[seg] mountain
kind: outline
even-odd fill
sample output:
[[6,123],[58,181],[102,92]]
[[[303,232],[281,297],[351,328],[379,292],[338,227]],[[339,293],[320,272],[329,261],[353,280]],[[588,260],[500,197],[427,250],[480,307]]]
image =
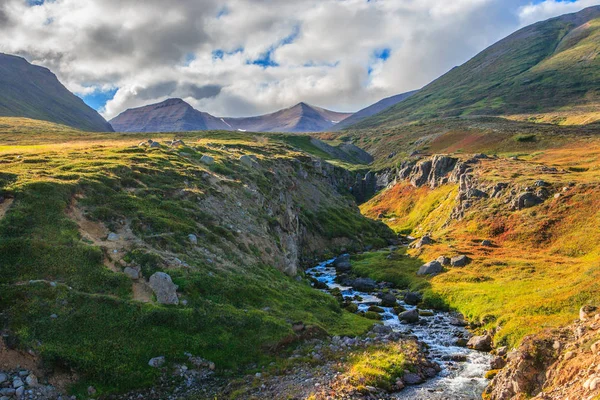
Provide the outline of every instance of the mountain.
[[269,114],[254,117],[242,118],[227,118],[226,120],[234,129],[259,132],[318,132],[329,129],[341,121],[352,115],[352,113],[341,113],[328,110],[307,104],[302,102],[292,107]]
[[146,106],[127,110],[110,121],[111,124],[117,132],[169,132],[186,131],[209,130],[231,130],[231,127],[226,124],[223,120],[206,113],[197,110],[187,103],[180,99],[169,99],[159,103]]
[[83,100],[73,94],[63,86],[51,71],[42,67],[33,65],[20,57],[0,53],[0,117],[22,117],[58,123],[86,131],[113,131],[112,127],[94,110],[85,104]]
[[485,50],[463,65],[453,69],[421,90],[417,94],[381,113],[355,124],[352,128],[369,128],[381,126],[397,126],[411,121],[461,116],[480,115],[524,116],[524,119],[548,117],[550,113],[558,113],[553,118],[568,118],[575,113],[595,113],[598,117],[600,70],[600,6],[594,6],[573,14],[569,14],[531,25],[516,32]]
[[417,91],[411,91],[382,99],[378,102],[359,111],[334,126],[333,130],[340,130],[355,124],[363,120],[364,119],[379,113],[387,109],[417,93]]
[[352,114],[348,113],[339,113],[302,103],[290,108],[261,116],[242,118],[219,118],[197,110],[187,103],[180,99],[169,99],[163,102],[133,109],[129,109],[110,121],[115,130],[121,132],[169,132],[207,130],[234,130],[258,132],[316,132],[329,129]]

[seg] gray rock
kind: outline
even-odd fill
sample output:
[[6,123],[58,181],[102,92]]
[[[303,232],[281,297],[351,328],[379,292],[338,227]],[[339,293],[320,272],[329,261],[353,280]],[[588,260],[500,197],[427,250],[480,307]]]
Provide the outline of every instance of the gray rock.
[[158,148],[160,147],[160,143],[156,141],[152,141],[154,142],[150,143],[150,148]]
[[410,373],[405,373],[402,378],[402,381],[407,385],[416,385],[422,383],[424,380],[421,376],[415,373],[412,373],[408,372]]
[[117,241],[121,238],[120,237],[118,234],[111,232],[110,232],[107,237],[107,241],[113,241],[111,242]]
[[445,256],[441,256],[436,259],[437,263],[438,262],[444,266],[449,266],[450,264],[450,258]]
[[8,380],[8,376],[5,374],[4,373],[0,373],[0,385]]
[[188,236],[188,240],[194,245],[196,245],[198,242],[197,236],[194,234],[189,234]]
[[493,358],[490,364],[491,369],[493,369],[495,370],[504,368],[506,365],[506,360],[505,360],[501,357],[498,356]]
[[172,304],[176,305],[180,303],[176,292],[178,286],[173,283],[171,277],[167,274],[163,272],[156,272],[150,277],[149,282],[150,286],[154,292],[157,298],[157,301],[162,304]]
[[489,247],[492,246],[492,242],[489,240],[483,240],[481,243],[482,247],[483,246]]
[[455,267],[461,267],[465,266],[468,262],[469,260],[467,256],[463,255],[457,255],[459,256],[452,257],[451,260],[451,265]]
[[203,163],[207,165],[212,165],[214,162],[214,158],[210,156],[206,155],[203,155],[200,160]]
[[334,266],[338,272],[347,272],[351,270],[350,254],[345,254],[336,258],[334,262],[333,263]]
[[492,346],[492,338],[488,333],[487,335],[477,336],[473,336],[467,343],[467,347],[480,351],[490,351]]
[[373,280],[369,278],[358,278],[352,282],[352,287],[359,291],[366,292],[370,292],[374,290],[376,286],[376,282]]
[[412,248],[418,249],[426,245],[432,244],[433,242],[432,238],[428,235],[425,235],[411,245]]
[[19,387],[15,390],[15,395],[17,398],[21,398],[24,394],[25,390],[25,387],[23,386]]
[[246,155],[242,155],[239,159],[240,162],[244,165],[250,168],[257,166],[257,164],[250,156]]
[[38,384],[38,378],[33,374],[29,374],[26,379],[26,384],[30,387],[36,387]]
[[14,378],[13,383],[13,387],[16,389],[21,387],[24,386],[24,382],[19,378]]
[[375,324],[377,325],[373,326],[372,331],[377,334],[389,334],[393,332],[393,329],[389,326],[379,324]]
[[10,397],[14,395],[16,390],[13,388],[3,388],[5,389],[0,389],[0,395]]
[[542,180],[539,180],[534,183],[535,188],[536,187],[546,187],[550,185],[546,182]]
[[519,210],[532,207],[542,203],[542,199],[537,196],[531,192],[525,192],[520,194],[515,198],[513,199],[512,206],[513,209],[517,209]]
[[149,360],[148,364],[150,367],[157,368],[161,367],[165,362],[166,360],[164,356],[158,356],[160,357],[155,357]]
[[135,280],[139,279],[139,272],[137,269],[130,267],[126,267],[123,272],[131,279]]
[[181,140],[175,140],[171,142],[171,146],[175,147],[178,146],[185,146],[185,143]]
[[416,305],[422,301],[422,296],[420,293],[416,292],[409,292],[404,295],[404,302],[409,305]]
[[431,275],[440,273],[443,271],[443,267],[441,263],[437,261],[432,261],[430,262],[425,264],[420,267],[417,273],[417,275]]
[[381,296],[381,304],[379,304],[383,307],[393,307],[396,305],[397,301],[396,297],[392,294],[390,293],[386,293]]
[[412,309],[414,310],[405,311],[399,314],[398,315],[398,319],[405,322],[410,323],[415,323],[419,321],[419,313],[417,309]]

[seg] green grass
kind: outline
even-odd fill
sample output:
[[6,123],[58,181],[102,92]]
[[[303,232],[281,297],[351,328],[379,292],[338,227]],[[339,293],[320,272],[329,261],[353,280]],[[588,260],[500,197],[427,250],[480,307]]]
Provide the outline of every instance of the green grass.
[[359,352],[350,358],[349,362],[351,366],[347,374],[351,384],[360,387],[372,386],[378,388],[390,391],[397,380],[402,377],[405,373],[413,370],[414,368],[406,354],[409,344],[400,342],[395,344],[373,346],[365,350]]

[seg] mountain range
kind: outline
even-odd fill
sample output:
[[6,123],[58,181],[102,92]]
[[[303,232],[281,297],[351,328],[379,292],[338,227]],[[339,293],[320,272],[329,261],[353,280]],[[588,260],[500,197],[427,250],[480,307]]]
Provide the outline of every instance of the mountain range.
[[112,127],[104,119],[101,115],[85,104],[83,100],[73,94],[61,84],[55,75],[46,68],[33,65],[20,57],[0,53],[0,117],[23,117],[57,123],[70,126],[85,131],[113,131]]

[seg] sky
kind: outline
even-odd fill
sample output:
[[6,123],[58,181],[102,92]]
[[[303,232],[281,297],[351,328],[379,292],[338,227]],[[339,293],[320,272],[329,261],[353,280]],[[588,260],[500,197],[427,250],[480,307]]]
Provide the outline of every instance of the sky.
[[338,111],[356,111],[385,97],[420,88],[517,29],[541,20],[600,4],[600,0],[302,0],[0,0],[0,52],[23,56],[30,62],[50,68],[67,87],[109,120],[126,109],[162,101],[171,97],[181,97],[198,109],[215,115],[236,117],[263,114],[304,102]]

